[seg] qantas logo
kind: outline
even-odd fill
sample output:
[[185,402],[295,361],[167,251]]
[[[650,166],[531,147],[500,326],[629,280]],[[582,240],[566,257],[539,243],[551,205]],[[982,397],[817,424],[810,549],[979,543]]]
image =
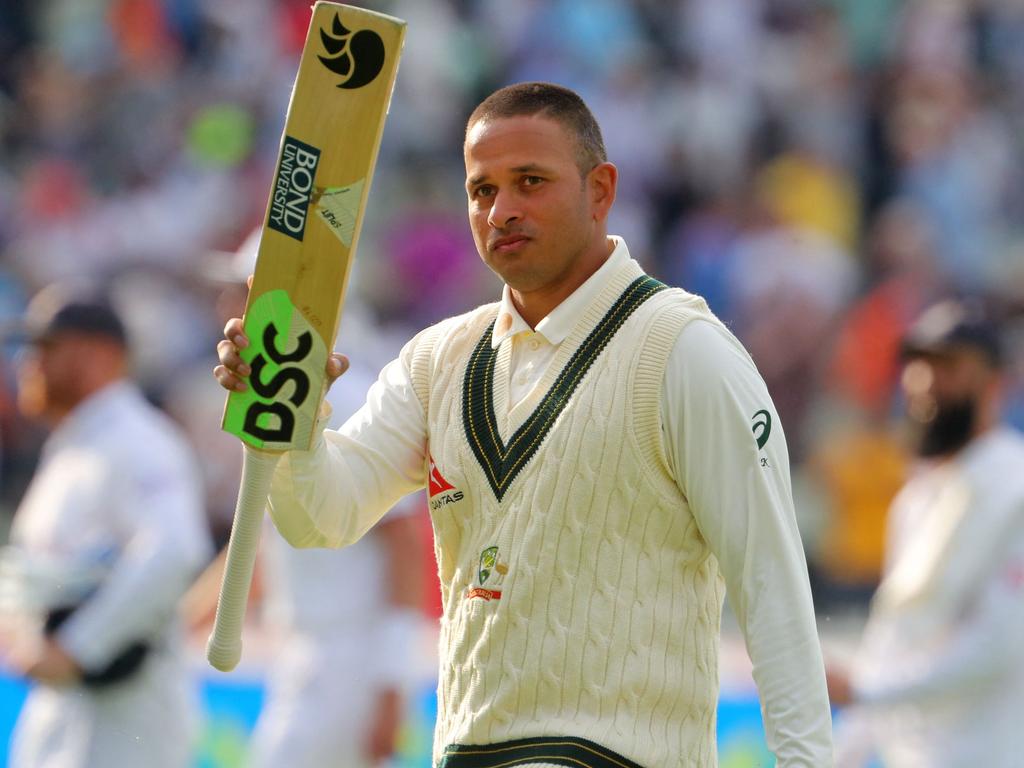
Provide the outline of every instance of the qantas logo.
[[318,59],[328,70],[344,78],[336,87],[344,89],[358,89],[372,82],[382,70],[386,56],[385,46],[380,36],[373,31],[364,29],[353,33],[342,24],[338,15],[334,15],[331,34],[320,28],[321,41],[328,56],[318,55]]
[[448,504],[462,500],[465,496],[462,492],[457,490],[442,476],[431,454],[429,458],[429,496],[431,509],[435,511]]
[[432,456],[429,459],[430,468],[429,479],[429,495],[432,497],[442,492],[455,489],[440,473]]

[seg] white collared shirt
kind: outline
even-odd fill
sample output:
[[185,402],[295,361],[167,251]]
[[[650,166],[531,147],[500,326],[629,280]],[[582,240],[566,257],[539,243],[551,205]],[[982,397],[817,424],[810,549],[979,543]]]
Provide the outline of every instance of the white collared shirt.
[[920,465],[894,500],[889,513],[886,565],[855,661],[852,683],[858,708],[846,712],[836,745],[855,756],[867,744],[877,747],[886,764],[949,768],[967,765],[1008,768],[1021,765],[1020,713],[1024,710],[1024,481],[1019,470],[1024,463],[1024,435],[1007,427],[997,427],[976,438],[951,461]]
[[78,405],[51,434],[44,447],[38,469],[15,514],[10,541],[28,556],[62,564],[72,574],[97,566],[109,567],[109,572],[91,597],[68,619],[57,634],[62,646],[85,668],[103,665],[132,640],[167,637],[180,596],[210,558],[212,548],[203,507],[201,481],[190,449],[166,416],[149,404],[135,385],[124,382],[111,384]]

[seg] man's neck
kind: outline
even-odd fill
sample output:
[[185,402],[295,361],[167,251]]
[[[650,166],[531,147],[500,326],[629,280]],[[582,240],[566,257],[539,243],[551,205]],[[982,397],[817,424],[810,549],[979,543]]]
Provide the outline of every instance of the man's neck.
[[533,329],[558,306],[569,297],[592,276],[598,271],[611,255],[615,247],[615,242],[606,235],[599,246],[588,253],[580,255],[576,263],[579,267],[570,271],[564,280],[553,286],[546,286],[535,291],[523,292],[509,286],[513,304],[525,322]]
[[83,404],[95,398],[99,393],[108,389],[118,383],[125,380],[123,376],[118,373],[109,373],[89,381],[88,385],[82,388],[73,401],[53,406],[48,410],[45,416],[45,421],[51,429],[55,429],[82,408]]

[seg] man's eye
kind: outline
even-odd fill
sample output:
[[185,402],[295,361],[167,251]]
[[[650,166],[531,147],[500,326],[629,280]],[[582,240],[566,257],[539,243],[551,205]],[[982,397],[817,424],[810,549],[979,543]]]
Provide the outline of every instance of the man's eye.
[[523,181],[526,186],[534,186],[543,182],[545,180],[541,177],[537,176],[526,176]]
[[484,198],[488,197],[493,196],[494,192],[494,188],[489,185],[483,185],[473,190],[473,198]]

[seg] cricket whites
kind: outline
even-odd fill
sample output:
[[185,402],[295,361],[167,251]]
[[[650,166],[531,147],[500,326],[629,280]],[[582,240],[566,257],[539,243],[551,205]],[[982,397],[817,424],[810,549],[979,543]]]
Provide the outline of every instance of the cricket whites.
[[402,20],[374,12],[320,0],[315,4],[288,112],[244,318],[244,330],[251,344],[240,355],[252,367],[247,391],[229,393],[222,427],[244,441],[245,459],[215,621],[206,656],[213,667],[228,672],[240,661],[242,627],[271,477],[283,451],[310,448],[327,383],[325,368],[337,334],[344,296],[395,79],[406,27]]

